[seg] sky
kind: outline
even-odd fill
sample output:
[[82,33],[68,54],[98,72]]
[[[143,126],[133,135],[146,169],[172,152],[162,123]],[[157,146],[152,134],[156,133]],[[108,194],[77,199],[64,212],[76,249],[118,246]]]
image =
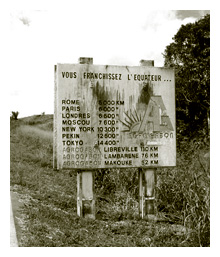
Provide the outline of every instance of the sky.
[[[172,38],[177,32],[181,25],[196,21],[205,15],[211,9],[211,20],[218,21],[218,12],[218,8],[214,8],[213,0],[205,1],[201,0],[189,1],[177,1],[119,0],[103,1],[93,0],[51,1],[47,0],[29,1],[13,1],[9,0],[10,4],[7,9],[8,19],[7,35],[8,39],[5,44],[6,56],[2,59],[8,59],[9,63],[1,62],[2,66],[6,66],[7,76],[2,85],[3,91],[1,101],[1,111],[8,107],[8,111],[19,111],[19,117],[24,117],[42,113],[53,114],[54,110],[54,65],[58,63],[77,63],[79,57],[93,57],[93,63],[99,65],[125,65],[138,66],[141,59],[154,60],[155,67],[163,67],[164,60],[162,54],[167,46],[172,42]],[[212,41],[215,51],[210,51],[217,64],[216,52],[220,43],[218,38]],[[218,65],[215,65],[215,72],[211,74],[213,78],[213,84],[217,83],[215,88],[218,88]],[[2,126],[5,132],[1,134],[2,138],[6,137],[7,145],[10,139],[9,134],[7,138],[5,131],[9,131],[9,127]],[[215,102],[219,102],[219,94],[215,94],[216,89],[212,95]],[[5,98],[4,90],[9,82],[8,93]],[[215,32],[219,29],[218,22],[212,22],[216,26]],[[1,152],[7,152],[5,143]],[[220,195],[216,191],[212,190],[212,195]],[[215,179],[218,184],[215,188],[219,188],[219,179]],[[3,158],[10,163],[9,156]],[[213,140],[219,137],[217,132]],[[214,148],[215,154],[220,149]],[[219,244],[216,236],[215,245]],[[7,119],[9,115],[5,115],[3,120]],[[214,216],[215,221],[220,220]]]
[[78,57],[93,57],[93,64],[100,65],[119,65],[138,66],[141,59],[154,60],[154,67],[160,67],[164,65],[164,59],[161,53],[164,53],[165,47],[172,42],[172,38],[177,32],[181,25],[194,22],[210,11],[206,10],[163,10],[149,9],[149,1],[82,1],[71,1],[72,5],[62,0],[63,5],[54,9],[54,5],[39,6],[18,6],[10,9],[9,39],[10,59],[11,57],[10,68],[14,72],[10,79],[10,111],[19,111],[19,117],[24,117],[43,113],[51,115],[54,111],[54,65],[58,63],[78,63]]

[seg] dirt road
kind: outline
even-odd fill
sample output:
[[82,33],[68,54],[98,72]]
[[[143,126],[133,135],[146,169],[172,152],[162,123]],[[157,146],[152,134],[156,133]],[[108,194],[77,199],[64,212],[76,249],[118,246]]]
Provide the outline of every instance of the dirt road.
[[15,226],[13,213],[12,209],[12,205],[10,203],[10,247],[18,247],[18,244],[16,231]]

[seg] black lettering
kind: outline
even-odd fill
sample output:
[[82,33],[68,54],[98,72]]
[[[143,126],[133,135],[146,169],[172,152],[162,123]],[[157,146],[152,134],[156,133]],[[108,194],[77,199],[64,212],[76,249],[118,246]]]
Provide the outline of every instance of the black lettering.
[[62,104],[66,104],[71,105],[69,104],[75,105],[79,105],[79,100],[76,100],[69,99],[65,100],[62,100]]
[[77,127],[62,127],[62,132],[75,132],[76,128]]
[[72,121],[70,120],[62,120],[62,124],[65,125],[71,125],[72,123]]
[[151,160],[151,164],[158,164],[158,160]]

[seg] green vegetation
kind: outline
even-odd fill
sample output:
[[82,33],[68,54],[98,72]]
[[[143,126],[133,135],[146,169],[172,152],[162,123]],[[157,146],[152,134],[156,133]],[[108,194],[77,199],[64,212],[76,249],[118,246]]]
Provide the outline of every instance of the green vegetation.
[[210,101],[210,16],[209,14],[195,23],[189,23],[185,25],[182,25],[178,32],[173,38],[173,42],[166,47],[164,55],[165,59],[165,66],[175,68],[176,92],[176,108],[178,141],[181,142],[183,137],[192,138],[198,137],[202,138],[209,134]]
[[158,222],[152,223],[140,219],[138,215],[138,178],[136,169],[118,170],[100,170],[95,172],[96,214],[97,220],[87,220],[76,216],[76,174],[71,171],[54,171],[52,167],[53,143],[52,131],[49,129],[53,122],[52,116],[45,115],[40,117],[35,116],[11,121],[11,191],[16,192],[23,203],[23,207],[20,211],[23,218],[19,221],[21,227],[20,246],[144,246],[209,246],[209,173],[208,160],[203,156],[208,152],[208,148],[203,146],[193,150],[194,144],[187,147],[192,151],[187,151],[188,155],[178,155],[178,167],[173,169],[158,169],[157,200]]
[[18,111],[16,112],[12,111],[11,115],[11,119],[17,120],[18,118],[19,112]]
[[[172,170],[163,180],[163,185],[160,196],[161,201],[164,201],[164,196],[171,200],[169,209],[174,211],[181,210],[181,215],[185,225],[195,230],[195,235],[201,245],[205,246],[209,244],[210,222],[210,195],[209,184],[210,180],[209,173],[209,155],[210,145],[209,141],[210,131],[210,16],[209,14],[194,23],[189,23],[182,26],[173,38],[173,42],[166,47],[164,55],[165,59],[165,66],[175,68],[176,88],[176,107],[178,164],[177,168]],[[175,184],[178,183],[178,190],[174,190],[170,187],[171,183]],[[176,192],[181,193],[181,197],[177,197]]]
[[208,14],[198,22],[182,26],[174,38],[174,42],[167,46],[165,53],[165,66],[176,68],[177,124],[177,168],[162,168],[157,170],[156,206],[158,222],[152,223],[140,219],[138,213],[138,174],[136,169],[116,170],[99,170],[95,171],[96,220],[87,220],[76,216],[76,174],[72,171],[54,171],[52,167],[53,159],[53,116],[42,114],[16,120],[11,118],[11,169],[10,173],[11,191],[17,193],[23,205],[19,222],[21,227],[20,246],[158,246],[210,246],[210,164],[209,121],[209,89],[210,85],[209,64],[209,26],[210,18]]

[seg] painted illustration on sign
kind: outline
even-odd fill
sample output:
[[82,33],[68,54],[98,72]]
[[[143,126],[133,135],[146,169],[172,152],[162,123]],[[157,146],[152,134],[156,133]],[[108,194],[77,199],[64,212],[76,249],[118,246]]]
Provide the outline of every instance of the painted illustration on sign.
[[120,121],[126,128],[121,132],[138,133],[145,133],[143,132],[149,133],[167,131],[172,131],[174,130],[168,115],[161,96],[152,96],[149,101],[148,105],[144,104],[138,104],[137,108],[133,110],[133,113],[131,110],[124,113],[126,117],[124,121]]
[[[121,119],[120,122],[124,125],[125,129],[121,132],[138,133],[136,134],[148,133],[148,134],[156,132],[168,131],[172,131],[174,130],[169,117],[161,96],[153,96],[152,90],[142,90],[145,92],[141,94],[144,95],[143,99],[140,99],[140,103],[136,104],[136,108],[132,111],[132,110],[125,112],[124,113],[126,117],[123,121]],[[150,89],[150,86],[146,87]]]

